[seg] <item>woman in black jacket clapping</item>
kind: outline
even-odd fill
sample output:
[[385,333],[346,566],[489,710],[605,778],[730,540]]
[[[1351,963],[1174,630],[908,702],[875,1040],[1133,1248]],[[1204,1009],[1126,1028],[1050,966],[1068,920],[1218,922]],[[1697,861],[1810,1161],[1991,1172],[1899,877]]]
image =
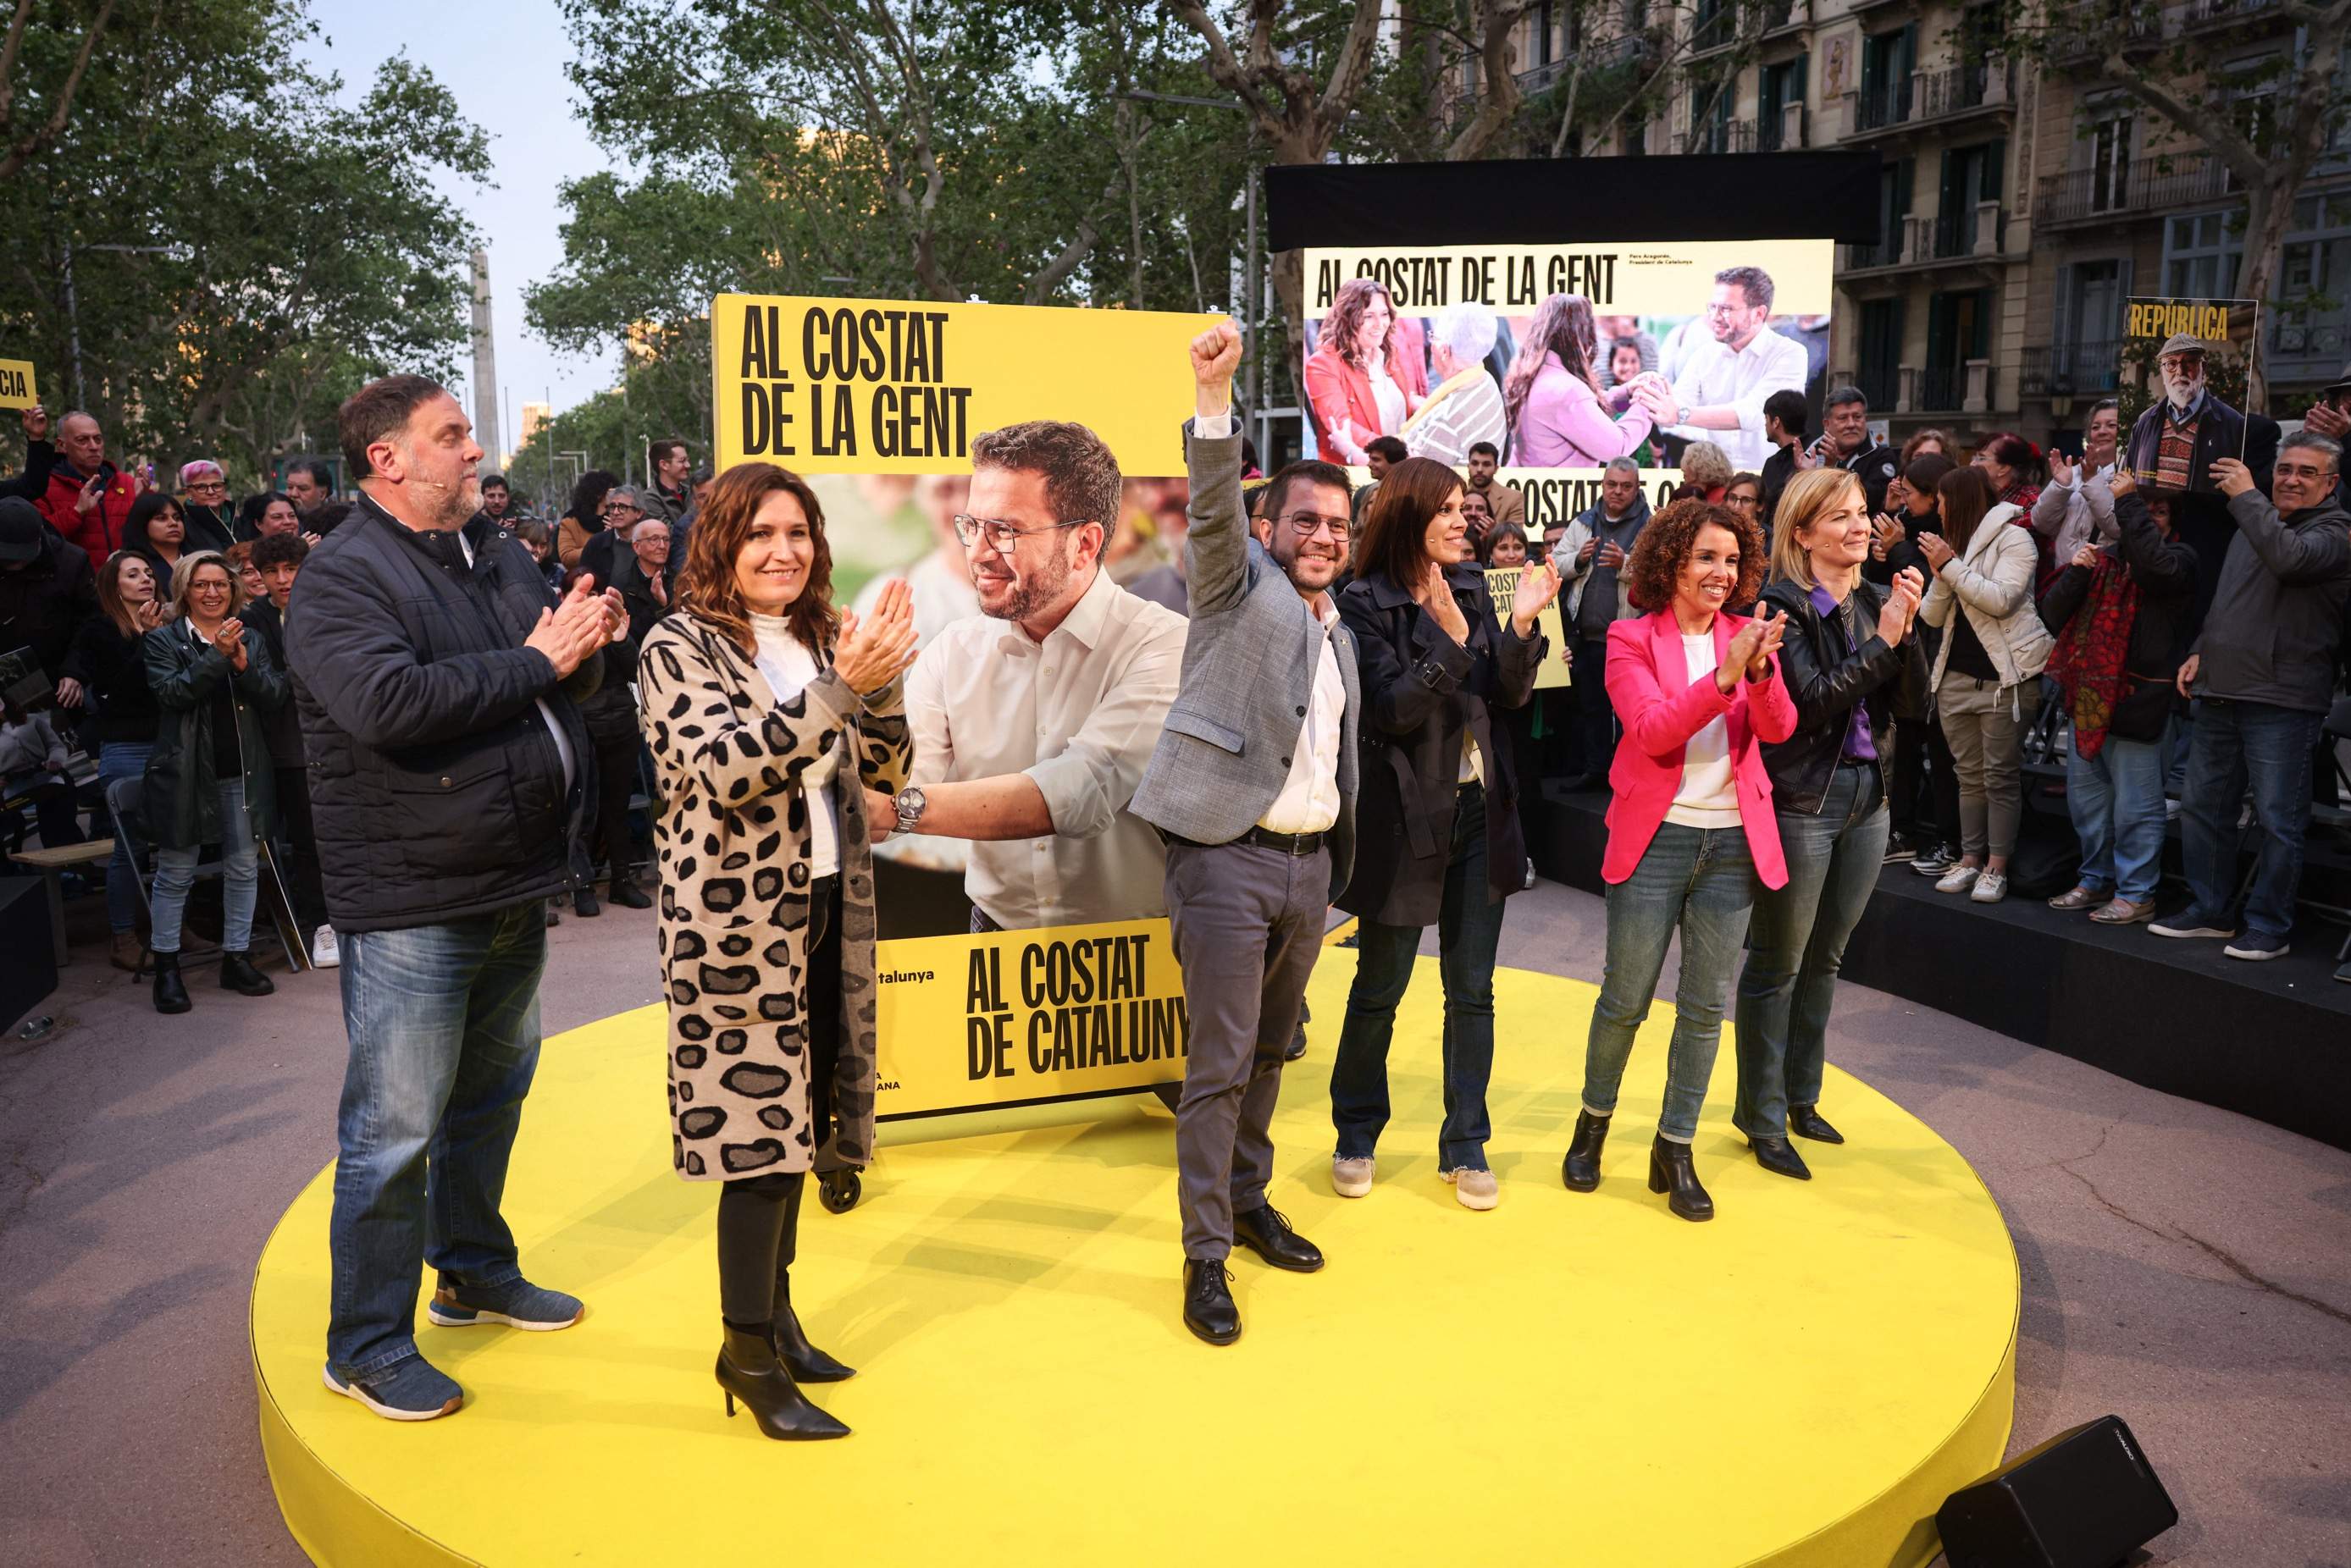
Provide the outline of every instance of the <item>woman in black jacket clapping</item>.
[[221,845],[225,906],[221,986],[250,996],[269,994],[275,986],[250,964],[248,952],[258,888],[258,844],[268,836],[274,814],[274,766],[265,736],[264,715],[288,699],[287,677],[273,663],[261,633],[238,619],[245,592],[222,556],[198,551],[184,558],[173,576],[172,607],[180,617],[146,634],[141,653],[160,712],[158,739],[147,766],[142,808],[158,849],[153,899],[154,1004],[160,1012],[183,1012],[192,1004],[178,968],[182,918],[203,845]]
[[1356,579],[1340,595],[1339,612],[1356,639],[1363,702],[1361,777],[1354,872],[1338,904],[1360,918],[1359,959],[1332,1076],[1335,1189],[1342,1196],[1363,1197],[1373,1183],[1374,1146],[1389,1116],[1386,1064],[1395,1009],[1408,986],[1423,929],[1437,923],[1445,1000],[1443,1075],[1446,1118],[1439,1135],[1439,1170],[1468,1208],[1492,1209],[1499,1196],[1484,1152],[1489,1131],[1485,1098],[1493,1054],[1492,975],[1504,898],[1524,888],[1525,850],[1517,811],[1518,787],[1496,710],[1519,710],[1530,701],[1545,643],[1533,620],[1559,592],[1559,574],[1547,565],[1524,571],[1504,628],[1472,557],[1458,475],[1435,461],[1409,458],[1390,467],[1366,513]]
[[1862,483],[1843,469],[1815,469],[1795,474],[1782,493],[1773,519],[1772,578],[1761,597],[1787,618],[1781,657],[1784,683],[1797,711],[1797,728],[1786,741],[1762,744],[1788,875],[1784,887],[1758,888],[1736,1003],[1738,1087],[1732,1119],[1767,1170],[1802,1179],[1811,1175],[1788,1134],[1832,1144],[1844,1139],[1820,1115],[1826,1029],[1844,949],[1877,882],[1890,830],[1886,789],[1893,754],[1893,698],[1922,591],[1921,575],[1905,567],[1884,590],[1861,575],[1873,545],[1873,525]]
[[2064,566],[2039,603],[2040,618],[2056,639],[2046,672],[2058,683],[2073,728],[2067,763],[2067,804],[2082,847],[2077,886],[2048,901],[2059,911],[2088,910],[2092,921],[2134,925],[2152,919],[2166,826],[2165,774],[2174,705],[2174,678],[2186,655],[2199,556],[2171,532],[2169,497],[2139,497],[2130,474],[2118,469],[2111,483],[2119,542],[2102,546],[2085,543]]

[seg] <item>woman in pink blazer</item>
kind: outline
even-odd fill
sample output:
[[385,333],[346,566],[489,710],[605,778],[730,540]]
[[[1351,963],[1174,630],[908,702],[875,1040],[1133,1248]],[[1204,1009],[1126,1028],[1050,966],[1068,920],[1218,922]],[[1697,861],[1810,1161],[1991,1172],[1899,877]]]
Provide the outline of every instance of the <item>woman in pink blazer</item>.
[[1310,410],[1323,457],[1341,463],[1364,463],[1367,443],[1382,434],[1395,435],[1422,401],[1426,382],[1406,361],[1406,340],[1418,341],[1399,324],[1388,289],[1375,279],[1361,276],[1343,285],[1323,321],[1317,348],[1305,361],[1303,377]]
[[1776,661],[1785,621],[1732,616],[1723,607],[1756,599],[1767,557],[1756,524],[1733,510],[1695,499],[1672,503],[1644,527],[1623,571],[1632,604],[1653,613],[1609,628],[1605,690],[1625,731],[1609,772],[1613,794],[1604,861],[1608,931],[1603,990],[1591,1020],[1582,1108],[1562,1174],[1568,1189],[1593,1191],[1624,1068],[1656,989],[1669,942],[1678,929],[1682,953],[1663,1108],[1649,1158],[1650,1190],[1667,1194],[1671,1211],[1688,1220],[1710,1220],[1714,1205],[1693,1170],[1690,1148],[1719,1045],[1722,1018],[1753,903],[1756,878],[1775,888],[1788,881],[1761,742],[1787,741],[1798,720]]

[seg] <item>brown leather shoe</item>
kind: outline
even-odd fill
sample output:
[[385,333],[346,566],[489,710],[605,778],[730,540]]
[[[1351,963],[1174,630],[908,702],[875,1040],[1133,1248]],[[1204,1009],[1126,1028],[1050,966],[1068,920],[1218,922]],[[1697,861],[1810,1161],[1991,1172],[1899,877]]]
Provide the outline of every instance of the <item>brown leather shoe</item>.
[[142,940],[135,930],[112,933],[110,959],[112,966],[128,972],[136,973],[142,968],[146,950]]
[[2106,896],[2096,893],[2087,886],[2077,885],[2065,893],[2048,899],[2047,904],[2052,909],[2069,912],[2092,909],[2108,901]]

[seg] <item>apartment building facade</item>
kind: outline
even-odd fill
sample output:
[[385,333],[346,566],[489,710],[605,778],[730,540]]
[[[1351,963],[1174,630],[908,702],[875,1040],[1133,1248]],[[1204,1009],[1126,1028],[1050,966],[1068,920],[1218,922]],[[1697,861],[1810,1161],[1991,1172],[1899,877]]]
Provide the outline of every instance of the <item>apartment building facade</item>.
[[[1625,122],[1596,153],[1769,153],[1796,148],[1864,150],[1881,156],[1877,243],[1839,245],[1831,379],[1860,385],[1896,440],[1919,428],[1942,427],[1964,441],[2011,429],[2039,441],[2077,429],[2090,403],[2113,389],[2122,303],[2133,293],[2227,295],[2239,282],[2243,202],[2217,156],[2119,94],[2084,92],[2065,69],[2071,56],[2002,57],[1997,6],[1932,0],[1698,0],[1671,24],[1676,43],[1661,44],[1648,6],[1627,0],[1590,39],[1575,36],[1563,6],[1533,6],[1516,37],[1521,88],[1542,93],[1589,47],[1604,68],[1653,70],[1667,47],[1676,50],[1665,112]],[[2303,189],[2262,331],[2274,408],[2297,410],[2351,358],[2351,131],[2343,128]],[[2179,0],[2137,23],[2152,43],[2185,36],[2223,66],[2314,45],[2280,16],[2274,0]],[[2083,51],[2105,47],[2113,6],[2093,2],[2059,28]]]

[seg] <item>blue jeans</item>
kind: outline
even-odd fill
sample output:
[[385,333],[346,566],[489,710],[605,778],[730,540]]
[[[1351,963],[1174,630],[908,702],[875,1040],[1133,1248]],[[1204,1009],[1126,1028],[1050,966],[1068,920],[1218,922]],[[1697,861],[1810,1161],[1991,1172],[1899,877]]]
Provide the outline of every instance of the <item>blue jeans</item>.
[[1700,829],[1669,822],[1662,824],[1630,877],[1607,888],[1607,936],[1603,986],[1590,1025],[1583,1107],[1595,1116],[1613,1116],[1636,1030],[1647,1015],[1668,946],[1678,928],[1683,943],[1667,1075],[1658,1132],[1671,1141],[1692,1142],[1716,1056],[1732,974],[1750,920],[1755,878],[1752,857],[1742,827]]
[[[249,951],[257,890],[258,858],[252,822],[245,808],[245,785],[241,777],[219,783],[218,798],[223,839],[224,950],[240,953]],[[175,955],[182,946],[182,922],[186,898],[193,886],[202,849],[158,847],[152,897],[151,950],[158,955]]]
[[1761,888],[1756,896],[1748,955],[1738,983],[1735,1044],[1739,1078],[1732,1122],[1750,1138],[1785,1138],[1788,1107],[1819,1104],[1824,1070],[1825,1033],[1844,952],[1878,881],[1891,826],[1876,764],[1839,765],[1816,815],[1782,809],[1776,814],[1790,880],[1781,888]]
[[[1486,813],[1484,791],[1473,784],[1458,794],[1439,915],[1439,970],[1444,993],[1442,1065],[1444,1118],[1437,1141],[1440,1169],[1484,1169],[1490,1130],[1486,1097],[1493,1059],[1493,972],[1505,902],[1489,898]],[[1359,924],[1358,963],[1333,1063],[1331,1088],[1337,1158],[1370,1158],[1391,1115],[1386,1066],[1396,1008],[1408,986],[1423,928],[1388,925],[1364,919]]]
[[2133,741],[2108,733],[2097,755],[2085,758],[2074,751],[2067,760],[2068,808],[2083,851],[2078,880],[2081,886],[2141,905],[2152,899],[2157,889],[2166,829],[2165,781],[2170,738],[2169,729],[2154,742]]
[[2194,730],[2181,813],[2185,867],[2198,912],[2224,916],[2232,904],[2239,844],[2238,815],[2249,785],[2259,839],[2255,871],[2244,911],[2244,925],[2250,930],[2283,939],[2291,930],[2311,800],[2311,757],[2325,715],[2270,704],[2205,698],[2193,702]]
[[[111,823],[114,849],[107,872],[107,902],[110,929],[118,934],[135,930],[141,900],[137,886],[140,850],[122,823]],[[143,778],[152,742],[107,742],[100,745],[98,769],[101,790],[120,779]]]
[[331,1296],[327,1359],[340,1375],[366,1376],[415,1355],[414,1314],[421,1265],[428,1261],[446,1278],[474,1286],[496,1286],[521,1277],[516,1245],[499,1210],[509,1158],[540,1045],[538,988],[546,960],[544,906],[536,900],[486,915],[397,930],[340,933],[341,996],[350,1050],[339,1116],[340,1151],[330,1225]]

